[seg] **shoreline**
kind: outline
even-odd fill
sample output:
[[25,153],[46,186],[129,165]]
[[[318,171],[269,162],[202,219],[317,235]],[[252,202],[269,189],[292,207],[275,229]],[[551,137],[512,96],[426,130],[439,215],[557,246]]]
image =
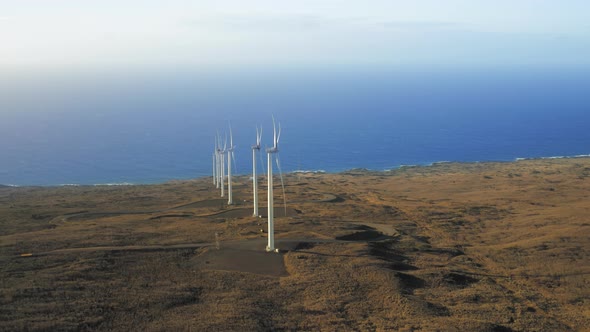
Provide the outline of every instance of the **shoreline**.
[[[327,171],[322,169],[314,170],[296,170],[284,173],[285,175],[292,174],[330,174],[365,173],[369,174],[380,173],[390,173],[402,170],[413,169],[418,169],[434,167],[445,165],[462,165],[505,164],[522,162],[527,161],[542,161],[580,159],[590,159],[590,154],[579,154],[581,155],[565,156],[531,157],[518,157],[512,160],[469,161],[439,161],[421,164],[409,165],[401,165],[386,169],[378,170],[363,167],[347,169],[338,171]],[[203,176],[191,178],[181,178],[160,182],[133,183],[127,182],[112,182],[93,184],[80,184],[72,183],[44,185],[28,185],[0,184],[0,189],[11,188],[45,188],[68,187],[113,187],[138,186],[161,185],[181,181],[185,181],[198,180],[210,177],[211,176]],[[248,174],[235,174],[236,177],[251,176]]]

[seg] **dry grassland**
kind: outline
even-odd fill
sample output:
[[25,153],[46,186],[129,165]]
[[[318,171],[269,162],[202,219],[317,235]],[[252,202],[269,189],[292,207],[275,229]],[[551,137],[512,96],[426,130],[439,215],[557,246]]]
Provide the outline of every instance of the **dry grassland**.
[[[265,253],[266,219],[251,217],[251,189],[248,177],[237,177],[234,186],[235,205],[229,207],[207,179],[141,186],[110,187],[0,188],[0,330],[228,331],[290,330],[331,331],[588,331],[590,316],[590,159],[533,160],[510,163],[440,164],[429,167],[408,167],[389,172],[351,171],[339,174],[293,174],[286,176],[287,216],[282,206],[276,206],[276,236],[280,254]],[[282,202],[282,192],[277,189],[275,203]],[[264,202],[265,188],[263,184],[260,198]]]

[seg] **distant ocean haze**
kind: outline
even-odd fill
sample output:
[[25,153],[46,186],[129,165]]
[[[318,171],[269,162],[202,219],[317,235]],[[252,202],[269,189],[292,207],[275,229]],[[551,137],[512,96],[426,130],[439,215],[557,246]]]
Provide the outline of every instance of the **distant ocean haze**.
[[149,183],[206,176],[211,173],[211,159],[216,131],[224,138],[230,122],[233,129],[238,174],[251,173],[251,145],[255,143],[255,125],[263,126],[263,147],[271,144],[273,114],[282,126],[280,153],[283,171],[308,170],[340,171],[359,167],[380,170],[395,168],[401,165],[423,165],[438,161],[507,161],[521,158],[590,154],[590,132],[587,128],[590,118],[589,71],[556,70],[488,71],[443,71],[421,72],[399,71],[317,71],[273,72],[206,73],[182,72],[134,77],[122,75],[35,80],[11,78],[0,81],[0,183],[19,185],[98,184],[109,183]]

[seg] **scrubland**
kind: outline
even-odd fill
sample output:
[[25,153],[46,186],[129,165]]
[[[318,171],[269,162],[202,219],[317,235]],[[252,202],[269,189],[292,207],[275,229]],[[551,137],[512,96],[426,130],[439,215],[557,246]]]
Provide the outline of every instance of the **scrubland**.
[[[590,324],[590,158],[552,160],[531,160],[508,163],[437,164],[429,167],[407,167],[387,172],[353,170],[338,174],[288,174],[285,179],[286,210],[283,206],[282,190],[275,190],[276,241],[281,253],[265,253],[266,219],[252,216],[251,181],[245,176],[234,179],[234,205],[229,207],[209,178],[152,185],[104,187],[44,187],[0,188],[0,330],[218,331],[298,330],[349,331],[585,331]],[[261,178],[260,200],[264,203],[265,188]]]

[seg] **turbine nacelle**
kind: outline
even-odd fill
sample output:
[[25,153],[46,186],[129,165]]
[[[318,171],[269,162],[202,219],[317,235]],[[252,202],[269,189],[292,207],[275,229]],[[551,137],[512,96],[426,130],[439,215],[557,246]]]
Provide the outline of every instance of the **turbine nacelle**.
[[255,150],[260,150],[261,148],[262,129],[263,128],[260,128],[256,127],[256,144],[254,145],[252,145],[252,149]]

